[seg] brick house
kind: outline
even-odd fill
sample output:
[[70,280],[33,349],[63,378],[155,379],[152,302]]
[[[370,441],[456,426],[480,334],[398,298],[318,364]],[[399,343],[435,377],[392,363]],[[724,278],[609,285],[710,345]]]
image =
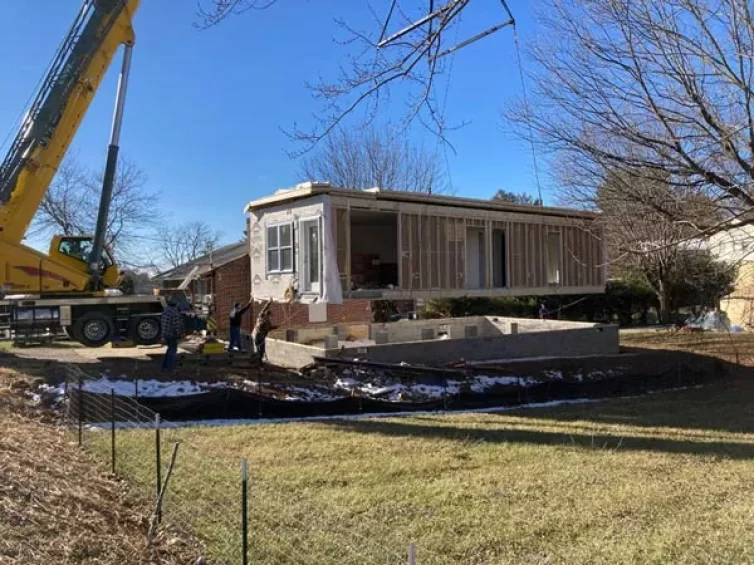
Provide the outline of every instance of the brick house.
[[[251,269],[248,242],[244,241],[221,247],[208,254],[160,274],[156,278],[164,289],[178,288],[187,277],[191,278],[186,287],[193,304],[203,304],[216,318],[219,337],[227,337],[229,329],[229,314],[235,301],[244,303],[249,299],[251,292]],[[309,304],[274,302],[271,308],[273,325],[286,329],[305,326],[315,323],[370,323],[372,319],[372,309],[370,300],[347,300],[342,304],[327,304],[326,309],[326,318],[313,323]],[[259,296],[250,310],[242,319],[242,330],[251,333],[256,315],[255,311],[266,297]]]
[[[202,305],[207,313],[213,314],[216,319],[219,335],[224,336],[228,334],[228,317],[234,301],[245,302],[250,295],[250,266],[247,241],[242,241],[217,248],[209,253],[156,276],[163,289],[176,289],[188,278],[185,288],[194,305]],[[243,321],[243,328],[250,330],[252,325],[250,315],[246,314]]]

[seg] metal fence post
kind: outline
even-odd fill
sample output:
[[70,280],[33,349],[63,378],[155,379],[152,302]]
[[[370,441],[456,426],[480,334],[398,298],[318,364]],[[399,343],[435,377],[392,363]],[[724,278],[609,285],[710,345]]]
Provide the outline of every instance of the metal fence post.
[[[161,443],[160,430],[161,418],[159,413],[155,415],[155,445],[156,467],[156,489],[158,497],[162,488],[161,451]],[[157,509],[157,523],[161,523],[162,515],[162,509],[160,504]]]
[[79,375],[78,382],[78,444],[80,448],[83,443],[83,412],[84,408],[83,389],[83,377]]
[[242,529],[242,565],[248,565],[248,473],[247,460],[244,458],[241,463],[241,515],[242,521],[241,525]]
[[115,390],[111,387],[111,448],[112,470],[112,474],[115,475],[116,473],[116,435],[115,412]]
[[411,542],[409,545],[408,554],[408,564],[411,565],[416,565],[416,547],[415,542]]

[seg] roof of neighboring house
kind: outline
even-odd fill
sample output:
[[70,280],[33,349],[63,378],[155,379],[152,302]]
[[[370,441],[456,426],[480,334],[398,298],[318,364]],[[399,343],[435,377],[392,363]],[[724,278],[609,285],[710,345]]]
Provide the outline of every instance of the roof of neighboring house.
[[199,267],[194,276],[199,277],[215,269],[233,261],[241,258],[250,251],[246,240],[220,247],[207,254],[167,271],[158,274],[153,280],[183,280],[190,274],[194,267]]
[[306,182],[289,189],[283,189],[276,191],[273,195],[249,202],[244,209],[247,212],[323,194],[331,194],[351,198],[375,201],[379,200],[386,201],[409,202],[440,206],[447,206],[477,209],[514,212],[514,213],[585,218],[596,218],[598,214],[593,212],[563,208],[525,205],[514,204],[488,199],[477,199],[392,190],[377,188],[362,190],[334,187],[327,183]]

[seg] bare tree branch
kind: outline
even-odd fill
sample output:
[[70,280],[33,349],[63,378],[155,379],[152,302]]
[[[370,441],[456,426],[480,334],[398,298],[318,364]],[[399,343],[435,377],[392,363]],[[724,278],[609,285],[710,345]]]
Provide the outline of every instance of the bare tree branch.
[[228,17],[234,15],[239,15],[251,10],[263,10],[268,8],[275,4],[278,0],[197,0],[197,27],[205,29],[216,25]]
[[387,125],[379,128],[374,126],[359,131],[339,129],[333,132],[321,145],[303,158],[300,174],[303,180],[326,181],[340,187],[363,189],[375,187],[416,192],[435,193],[449,192],[449,181],[436,155],[420,145],[415,145],[401,135],[399,129]]
[[[61,165],[53,182],[45,195],[32,225],[33,233],[49,235],[60,233],[67,235],[79,235],[92,234],[96,226],[102,182],[102,173],[97,174],[87,169],[73,158],[68,158]],[[106,245],[126,262],[139,255],[142,248],[139,236],[156,223],[155,211],[158,199],[157,195],[146,190],[147,175],[132,161],[121,157],[118,164],[106,233]]]
[[222,237],[220,232],[212,229],[209,225],[201,221],[190,221],[161,230],[157,235],[159,251],[164,263],[174,268],[205,255],[217,247]]
[[567,162],[574,173],[570,175],[569,198],[588,202],[605,179],[606,170],[641,177],[648,183],[664,182],[674,187],[679,194],[703,196],[710,213],[703,217],[692,207],[652,203],[653,209],[667,220],[707,235],[753,220],[749,211],[754,204],[754,117],[752,113],[754,29],[751,10],[747,0],[546,0],[545,32],[532,54],[539,67],[532,81],[535,86],[534,102],[527,109],[522,103],[508,114],[526,137],[530,126],[542,148],[554,151],[560,163]]
[[[405,102],[404,114],[401,120],[404,130],[415,120],[449,145],[448,132],[463,126],[465,122],[449,123],[445,116],[445,103],[435,91],[442,76],[450,80],[449,66],[444,57],[515,23],[513,16],[504,0],[494,2],[499,8],[490,14],[490,25],[456,43],[457,34],[447,33],[457,27],[470,0],[419,1],[413,0],[392,0],[387,8],[376,10],[369,0],[364,0],[367,12],[373,17],[368,29],[358,29],[344,19],[335,20],[342,34],[339,41],[348,51],[338,77],[326,77],[307,85],[315,99],[322,103],[322,108],[314,117],[314,126],[304,130],[295,125],[287,133],[293,139],[302,143],[298,155],[306,153],[360,110],[358,117],[361,127],[369,126],[398,87]],[[198,0],[199,27],[211,27],[231,16],[255,9],[267,9],[278,0]]]

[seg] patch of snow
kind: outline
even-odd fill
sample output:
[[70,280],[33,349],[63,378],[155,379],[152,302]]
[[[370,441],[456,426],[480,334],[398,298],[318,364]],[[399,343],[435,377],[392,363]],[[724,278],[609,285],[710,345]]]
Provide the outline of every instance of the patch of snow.
[[310,402],[315,401],[330,401],[340,398],[340,397],[318,389],[309,388],[287,385],[282,390],[285,394],[285,400]]
[[356,388],[359,384],[359,382],[352,378],[348,377],[341,377],[336,380],[335,387],[336,388],[348,389],[349,390]]
[[[112,390],[117,396],[132,397],[137,396],[142,397],[178,397],[205,393],[212,389],[228,387],[227,383],[222,382],[214,383],[201,383],[187,380],[175,381],[142,380],[136,381],[123,378],[111,378],[106,375],[99,378],[83,382],[83,391],[98,394],[110,394]],[[58,392],[63,392],[61,387]]]
[[473,379],[471,386],[471,390],[477,393],[484,392],[496,386],[515,386],[528,387],[537,384],[536,380],[530,377],[502,376],[478,376]]
[[356,393],[369,397],[377,397],[396,402],[409,400],[420,401],[440,400],[446,395],[456,395],[467,386],[470,391],[476,393],[483,393],[495,387],[502,386],[515,386],[528,387],[537,384],[537,380],[530,377],[504,376],[478,376],[468,381],[447,380],[445,386],[439,385],[415,384],[406,385],[393,382],[388,378],[370,380],[366,379],[361,381],[351,377],[341,377],[336,380],[334,387],[351,393]]

